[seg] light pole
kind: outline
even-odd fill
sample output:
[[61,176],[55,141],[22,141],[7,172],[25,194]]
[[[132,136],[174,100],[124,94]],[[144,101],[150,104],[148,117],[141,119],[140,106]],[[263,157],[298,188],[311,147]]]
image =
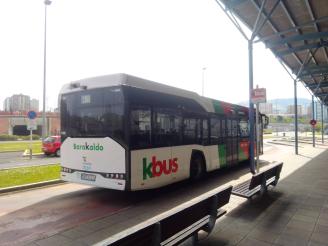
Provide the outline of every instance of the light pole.
[[204,96],[204,86],[205,74],[205,70],[208,68],[204,67],[202,69],[202,96]]
[[45,7],[45,16],[44,35],[44,61],[43,80],[43,102],[42,121],[42,139],[46,139],[45,138],[47,134],[46,114],[46,73],[46,37],[47,31],[46,33],[47,27],[47,6],[51,4],[51,0],[46,0],[44,1]]

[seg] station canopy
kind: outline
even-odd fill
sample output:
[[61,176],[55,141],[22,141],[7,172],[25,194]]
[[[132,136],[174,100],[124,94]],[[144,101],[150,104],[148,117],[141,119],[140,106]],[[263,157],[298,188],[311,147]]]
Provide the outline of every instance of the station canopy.
[[327,51],[328,43],[328,0],[218,0],[224,4],[226,10],[230,12],[245,24],[249,29],[254,31],[254,25],[258,31],[255,42],[263,42],[274,54],[279,60],[293,72],[298,80],[303,82],[306,87],[322,102],[328,106],[328,55]]

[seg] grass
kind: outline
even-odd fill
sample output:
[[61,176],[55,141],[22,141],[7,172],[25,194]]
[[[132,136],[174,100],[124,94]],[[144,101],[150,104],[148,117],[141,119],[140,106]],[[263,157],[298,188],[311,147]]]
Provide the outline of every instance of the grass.
[[[7,142],[1,143],[0,141],[0,152],[18,151],[22,151],[23,152],[27,149],[29,149],[30,142]],[[42,148],[42,142],[40,141],[33,141],[32,144],[32,153],[42,153],[41,146]]]
[[6,169],[0,169],[0,188],[5,188],[15,186],[23,185],[40,182],[52,180],[60,178],[60,164],[52,164],[50,165],[36,166],[22,167]]

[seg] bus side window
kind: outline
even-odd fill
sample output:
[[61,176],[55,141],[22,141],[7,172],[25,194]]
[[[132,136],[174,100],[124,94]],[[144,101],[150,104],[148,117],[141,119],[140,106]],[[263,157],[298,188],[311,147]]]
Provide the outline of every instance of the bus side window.
[[185,118],[183,122],[184,122],[183,137],[183,143],[186,144],[192,144],[197,142],[197,138],[196,140],[197,134],[197,120],[194,118]]
[[201,119],[197,119],[196,126],[197,126],[196,133],[197,144],[201,144],[202,142],[202,121]]
[[210,120],[210,138],[210,143],[213,144],[218,144],[219,140],[219,139],[221,136],[220,132],[221,124],[220,119],[215,117],[212,117]]
[[203,119],[202,124],[202,144],[205,145],[209,144],[209,134],[208,123],[208,119]]
[[[180,144],[181,140],[181,127],[182,117],[177,115],[172,112],[157,112],[155,113],[154,126],[154,130],[153,134],[154,146],[160,146],[162,147],[175,145]],[[160,111],[159,108],[158,111]]]
[[222,137],[226,137],[227,135],[226,121],[227,120],[223,119],[221,121],[221,135]]
[[132,147],[136,148],[140,148],[149,147],[151,144],[151,113],[150,109],[132,109],[131,112],[130,117],[131,121],[130,123],[131,133],[130,140]]
[[231,120],[229,119],[227,119],[227,124],[226,128],[227,132],[227,136],[230,137],[232,136],[232,129]]
[[239,125],[239,136],[243,137],[247,137],[249,136],[248,127],[248,121],[244,120],[240,120]]
[[238,131],[238,129],[237,120],[233,120],[231,121],[232,125],[231,130],[231,134],[233,137],[237,137]]

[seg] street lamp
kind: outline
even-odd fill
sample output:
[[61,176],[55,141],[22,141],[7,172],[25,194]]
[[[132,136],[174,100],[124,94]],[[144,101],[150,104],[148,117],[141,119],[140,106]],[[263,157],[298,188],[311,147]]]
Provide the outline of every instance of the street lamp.
[[208,68],[204,67],[202,69],[202,96],[204,96],[204,84],[205,74],[205,70]]
[[47,134],[46,114],[46,74],[46,38],[47,20],[47,6],[51,4],[51,0],[46,0],[44,1],[45,7],[45,16],[44,35],[44,61],[43,80],[43,102],[42,121],[42,139],[46,139],[45,138]]

